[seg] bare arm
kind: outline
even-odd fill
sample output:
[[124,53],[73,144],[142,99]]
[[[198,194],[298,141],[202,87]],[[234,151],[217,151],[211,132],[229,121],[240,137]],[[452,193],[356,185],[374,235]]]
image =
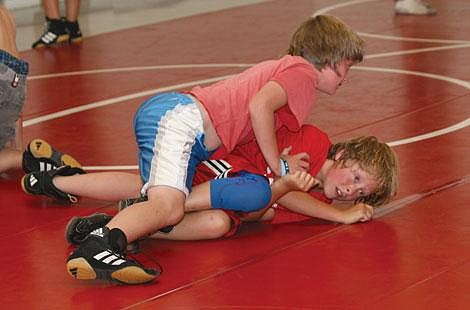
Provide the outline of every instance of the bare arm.
[[275,133],[275,119],[274,114],[276,110],[287,104],[287,95],[280,85],[276,82],[270,81],[256,94],[250,103],[249,110],[252,125],[256,139],[263,155],[272,171],[278,176],[281,176],[280,160],[280,155]]
[[277,201],[283,205],[283,206],[294,212],[308,216],[345,224],[351,224],[357,222],[364,222],[370,220],[373,215],[373,208],[366,204],[361,203],[345,209],[340,209],[316,199],[307,193],[295,191],[297,192],[290,192],[286,194]]

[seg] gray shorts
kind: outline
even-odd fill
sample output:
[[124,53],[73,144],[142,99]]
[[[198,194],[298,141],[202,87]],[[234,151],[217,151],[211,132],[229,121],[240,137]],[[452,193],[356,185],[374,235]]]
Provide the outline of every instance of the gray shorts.
[[3,149],[6,143],[14,138],[15,134],[15,123],[19,117],[25,101],[26,85],[26,79],[28,71],[28,64],[25,62],[16,58],[4,51],[0,49],[0,150]]

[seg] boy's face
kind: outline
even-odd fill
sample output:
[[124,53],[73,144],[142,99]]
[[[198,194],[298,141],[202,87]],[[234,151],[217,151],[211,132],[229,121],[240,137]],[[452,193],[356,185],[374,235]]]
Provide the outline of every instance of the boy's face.
[[350,67],[354,64],[352,60],[343,60],[337,67],[336,71],[329,65],[325,66],[320,72],[318,77],[318,81],[317,88],[318,90],[327,94],[331,95],[335,94],[340,85],[345,81],[348,72]]
[[343,165],[340,164],[331,168],[328,172],[324,180],[323,185],[324,192],[327,197],[331,199],[343,201],[353,201],[359,198],[370,195],[376,191],[378,186],[377,182],[374,177],[364,170],[356,163],[347,163]]

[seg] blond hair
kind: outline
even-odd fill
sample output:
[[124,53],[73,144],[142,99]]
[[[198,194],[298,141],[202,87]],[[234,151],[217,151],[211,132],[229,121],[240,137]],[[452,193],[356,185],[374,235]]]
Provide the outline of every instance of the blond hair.
[[366,137],[360,137],[343,142],[334,144],[330,149],[328,155],[328,159],[334,159],[336,155],[341,153],[340,159],[335,164],[344,166],[347,163],[357,163],[364,170],[374,177],[377,182],[377,190],[373,193],[367,196],[359,198],[356,202],[363,202],[375,206],[381,205],[389,201],[396,193],[398,185],[398,162],[395,154],[387,144],[379,142],[376,137],[370,136]]
[[344,60],[350,60],[356,63],[363,61],[363,48],[364,42],[357,34],[338,18],[328,15],[317,15],[302,23],[292,36],[289,48],[287,54],[295,56],[302,56],[320,70],[329,64],[334,70]]

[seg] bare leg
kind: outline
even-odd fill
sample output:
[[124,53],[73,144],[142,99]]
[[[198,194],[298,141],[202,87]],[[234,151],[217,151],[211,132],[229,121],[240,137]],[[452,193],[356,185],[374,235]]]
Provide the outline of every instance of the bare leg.
[[80,0],[67,0],[66,3],[66,19],[71,22],[76,22],[78,18],[80,7]]
[[[16,45],[16,29],[14,17],[4,5],[0,4],[0,49],[8,53],[17,58],[19,58],[19,52]],[[16,140],[8,141],[6,148],[0,151],[0,172],[12,169],[17,169],[21,168],[22,154],[18,149],[22,147],[20,142],[22,138],[21,130],[18,130],[21,125],[21,116],[17,123]],[[0,148],[4,146],[1,144]]]
[[206,210],[211,208],[210,193],[210,182],[206,182],[193,187],[191,192],[185,202],[185,212],[188,212],[202,210]]
[[16,32],[15,21],[13,16],[4,6],[0,4],[0,49],[1,49],[18,58],[19,58],[19,52],[16,45]]
[[22,165],[22,152],[12,148],[6,148],[0,151],[0,172],[3,172],[9,170],[16,169],[20,169]]
[[152,235],[151,238],[173,240],[197,240],[214,239],[223,237],[226,233],[230,231],[231,225],[231,219],[223,210],[205,210],[203,211],[199,211],[186,213],[183,219],[176,225],[174,227],[170,233],[164,233],[158,232]]
[[93,173],[69,176],[55,176],[52,183],[59,189],[67,193],[100,200],[115,201],[132,197],[138,197],[140,194],[140,190],[143,184],[139,175],[122,172],[101,172],[97,173]]
[[153,186],[148,191],[149,200],[144,202],[138,203],[129,208],[127,208],[120,212],[106,225],[109,229],[118,228],[123,231],[127,238],[127,242],[132,242],[140,238],[154,233],[159,229],[169,225],[174,225],[180,221],[184,215],[184,210],[185,194],[176,189],[164,186]]
[[42,4],[45,12],[45,15],[50,19],[60,19],[61,16],[59,8],[58,0],[42,0]]

